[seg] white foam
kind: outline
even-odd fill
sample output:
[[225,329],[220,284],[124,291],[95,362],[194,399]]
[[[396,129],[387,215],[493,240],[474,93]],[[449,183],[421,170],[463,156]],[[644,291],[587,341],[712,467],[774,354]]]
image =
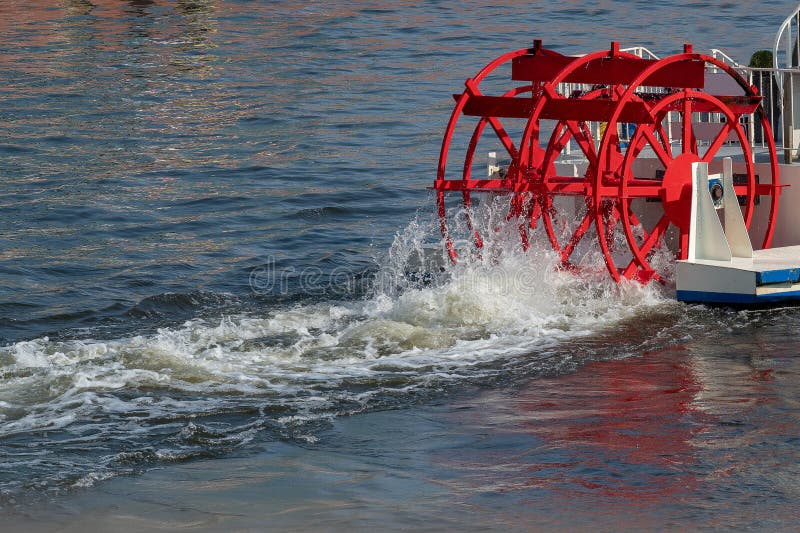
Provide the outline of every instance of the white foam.
[[[421,215],[399,234],[382,265],[375,294],[362,300],[285,306],[258,314],[227,316],[214,320],[193,319],[178,327],[160,329],[156,333],[109,340],[54,341],[45,337],[0,348],[0,360],[12,361],[0,380],[0,408],[6,417],[0,435],[87,423],[97,432],[120,423],[106,417],[127,415],[130,432],[149,430],[141,421],[234,410],[248,399],[291,408],[291,414],[276,421],[286,424],[304,416],[319,419],[344,400],[367,407],[371,398],[389,390],[399,394],[437,382],[457,380],[502,371],[502,364],[489,371],[484,364],[533,354],[566,339],[587,335],[666,301],[657,287],[612,283],[605,276],[582,278],[556,270],[556,254],[541,246],[522,253],[515,227],[502,229],[502,218],[491,212],[484,217],[484,229],[495,228],[482,253],[442,272],[434,269],[425,286],[407,276],[437,229],[434,222]],[[147,395],[132,395],[132,391],[151,390]]]

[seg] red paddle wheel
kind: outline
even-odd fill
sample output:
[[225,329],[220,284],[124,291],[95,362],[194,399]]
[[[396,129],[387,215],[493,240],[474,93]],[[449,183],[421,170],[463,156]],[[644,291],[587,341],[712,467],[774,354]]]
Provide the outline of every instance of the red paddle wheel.
[[[693,52],[688,44],[683,53],[662,59],[645,59],[619,50],[617,42],[609,50],[576,57],[562,55],[535,41],[533,47],[504,54],[486,65],[455,98],[457,102],[445,131],[434,188],[445,247],[453,263],[467,248],[454,239],[452,226],[466,227],[470,247],[481,249],[486,239],[472,219],[475,195],[502,195],[508,198],[507,220],[517,222],[522,248],[528,248],[537,229],[547,236],[534,242],[547,242],[559,255],[562,267],[572,268],[582,259],[578,250],[600,249],[611,277],[647,281],[660,278],[653,259],[656,250],[668,245],[678,259],[686,256],[691,195],[691,163],[705,160],[714,172],[724,156],[733,158],[738,169],[736,191],[748,228],[754,218],[755,205],[768,200],[767,214],[761,217],[762,247],[769,247],[777,215],[778,165],[772,133],[756,91],[736,70],[711,57]],[[483,180],[474,176],[480,147],[498,147],[508,158]],[[768,170],[757,173],[747,128],[761,127],[768,144]],[[730,78],[740,94],[715,95],[703,90],[709,73]],[[447,166],[457,136],[467,141],[460,175],[450,176]],[[454,209],[447,198],[458,194],[459,208]],[[453,224],[452,216],[463,217],[464,224]],[[490,86],[500,96],[488,95]]]

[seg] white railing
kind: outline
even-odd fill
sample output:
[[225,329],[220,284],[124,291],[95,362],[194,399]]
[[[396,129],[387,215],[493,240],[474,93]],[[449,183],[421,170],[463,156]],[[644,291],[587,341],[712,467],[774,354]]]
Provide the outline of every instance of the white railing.
[[620,51],[631,53],[641,58],[648,59],[659,59],[661,58],[647,48],[643,46],[634,46],[636,47],[625,48]]
[[[773,47],[773,68],[777,70],[797,67],[800,54],[800,20],[800,3],[794,12],[784,20],[776,35]],[[781,81],[779,76],[777,81]]]
[[793,13],[783,21],[776,35],[773,47],[773,67],[771,73],[776,83],[777,105],[781,118],[781,124],[774,124],[775,136],[780,135],[783,142],[784,158],[788,163],[800,158],[800,3]]
[[710,50],[710,55],[714,58],[720,61],[725,64],[737,69],[745,68],[721,50],[715,48]]

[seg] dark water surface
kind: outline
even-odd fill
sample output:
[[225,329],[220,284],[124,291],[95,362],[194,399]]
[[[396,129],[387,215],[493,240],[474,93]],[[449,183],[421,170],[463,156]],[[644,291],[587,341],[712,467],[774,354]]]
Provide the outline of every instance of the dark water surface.
[[620,287],[552,272],[549,254],[534,252],[411,277],[416,249],[438,241],[430,196],[442,131],[462,81],[501,51],[521,48],[537,37],[566,54],[606,48],[612,39],[668,55],[690,40],[699,49],[720,48],[745,64],[755,49],[768,48],[792,2],[506,2],[491,6],[474,2],[296,3],[235,1],[65,0],[0,3],[0,156],[3,160],[0,211],[0,507],[29,528],[84,530],[92,523],[109,530],[258,528],[268,524],[280,529],[415,528],[715,528],[792,529],[798,517],[800,442],[798,309],[740,312],[676,304],[666,288]]

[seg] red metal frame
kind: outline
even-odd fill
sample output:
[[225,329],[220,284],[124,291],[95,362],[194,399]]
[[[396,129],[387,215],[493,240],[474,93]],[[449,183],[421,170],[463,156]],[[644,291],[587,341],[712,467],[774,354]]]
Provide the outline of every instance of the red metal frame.
[[[691,162],[700,161],[710,163],[730,134],[735,133],[742,148],[747,177],[747,186],[736,186],[737,192],[747,200],[744,217],[747,225],[750,224],[756,193],[755,172],[748,140],[735,114],[718,99],[703,92],[688,89],[668,96],[652,108],[655,124],[642,124],[632,139],[624,160],[618,186],[612,196],[619,199],[622,227],[628,244],[633,254],[631,261],[620,273],[622,277],[648,280],[658,275],[648,261],[648,256],[657,249],[670,224],[680,228],[680,241],[677,256],[682,259],[686,259],[687,253],[691,198],[691,182],[678,179],[670,180],[667,175],[661,179],[637,179],[632,171],[633,162],[646,144],[650,144],[654,152],[666,169],[675,169],[671,175],[691,177]],[[684,127],[691,126],[691,114],[698,102],[712,104],[704,109],[725,115],[726,121],[710,146],[700,155],[696,139],[685,132],[681,143],[681,153],[676,155],[669,144],[664,142],[664,134],[655,130],[674,103],[680,103]],[[664,203],[664,212],[649,232],[633,213],[630,204],[635,199],[657,199]],[[643,234],[641,239],[634,238],[633,226],[642,226]]]
[[[465,82],[465,91],[458,96],[443,138],[435,185],[442,234],[449,257],[455,263],[458,255],[448,228],[445,193],[460,192],[468,229],[477,248],[481,248],[485,241],[473,226],[470,213],[473,193],[482,192],[509,194],[508,219],[518,218],[523,248],[529,247],[528,231],[543,227],[551,246],[560,254],[562,266],[571,268],[576,247],[589,234],[593,225],[608,271],[614,279],[628,278],[646,282],[659,276],[649,261],[670,224],[683,229],[678,257],[685,256],[688,220],[685,169],[693,160],[711,161],[731,134],[738,139],[746,165],[747,183],[736,187],[738,194],[747,198],[744,217],[750,224],[755,196],[770,196],[770,215],[762,247],[769,247],[777,214],[779,184],[776,153],[771,131],[755,90],[734,69],[709,56],[693,53],[689,45],[678,55],[659,60],[650,60],[620,51],[617,42],[610,49],[572,58],[544,48],[539,40],[532,48],[513,51],[498,57]],[[726,123],[703,155],[699,155],[691,120],[684,120],[681,150],[676,156],[666,139],[662,121],[670,110],[688,117],[697,112],[715,112],[725,117]],[[499,179],[472,179],[472,168],[480,139],[490,130],[511,157],[507,175]],[[771,177],[757,186],[748,139],[737,119],[757,110],[769,146]],[[477,117],[466,152],[460,179],[447,178],[447,161],[456,127],[461,117]],[[560,239],[555,227],[561,223],[553,203],[558,196],[583,196],[587,212],[566,240]],[[728,74],[742,87],[745,96],[715,96],[702,91],[706,68],[710,65]],[[578,145],[589,164],[584,176],[558,176],[555,163],[570,139]],[[500,96],[484,95],[479,85],[500,66],[511,62],[511,81],[522,81],[528,84],[513,87]],[[642,179],[633,175],[633,163],[648,144],[666,169],[663,179]],[[645,229],[632,207],[634,198],[661,200],[664,212],[653,227]],[[618,269],[614,258],[613,235],[620,224],[630,252],[624,266]],[[512,140],[501,119],[526,119],[524,129],[518,144]],[[591,91],[573,95],[559,94],[560,83],[594,84]],[[627,148],[623,149],[617,131],[619,124],[637,124],[636,131]],[[586,124],[590,121],[608,123],[598,149]],[[542,120],[557,122],[545,147],[541,145]],[[666,91],[646,92],[649,87],[665,87]],[[640,236],[633,230],[642,225]]]
[[[740,115],[753,111],[758,92],[732,68],[713,57],[692,52],[691,45],[686,45],[683,53],[660,60],[649,66],[634,79],[620,98],[620,105],[609,120],[607,132],[602,141],[594,191],[595,203],[604,198],[616,198],[627,242],[634,257],[624,269],[616,267],[608,237],[609,229],[599,214],[594,215],[598,240],[610,275],[617,281],[623,277],[645,282],[657,276],[647,258],[670,223],[679,227],[681,235],[677,257],[685,259],[688,246],[688,216],[690,208],[690,194],[682,192],[689,183],[690,173],[683,172],[683,177],[673,185],[661,183],[657,186],[646,185],[638,192],[641,197],[659,198],[665,205],[665,213],[653,229],[659,230],[647,232],[642,245],[638,244],[631,230],[632,226],[640,223],[629,216],[629,195],[636,180],[631,171],[632,160],[630,156],[637,149],[629,150],[622,164],[613,154],[617,125],[624,122],[621,118],[625,103],[635,98],[637,90],[660,69],[699,62],[712,65],[730,75],[745,91],[745,98],[731,97],[718,97],[688,88],[655,101],[650,108],[651,120],[640,127],[645,137],[651,125],[659,124],[667,111],[677,111],[690,120],[683,120],[681,155],[676,157],[657,147],[667,148],[655,139],[647,139],[669,172],[672,165],[684,166],[694,160],[710,162],[728,136],[719,135],[701,158],[697,153],[697,143],[692,129],[691,114],[695,112],[718,112],[724,114],[739,140],[747,170],[747,185],[736,189],[748,199],[744,214],[747,227],[751,222],[755,194],[771,195],[769,220],[762,247],[769,248],[777,216],[777,198],[779,194],[779,179],[774,141],[763,110],[759,112],[769,145],[771,174],[769,183],[759,187],[756,192],[754,170],[749,142],[738,121]],[[647,186],[652,187],[648,192],[643,189]]]

